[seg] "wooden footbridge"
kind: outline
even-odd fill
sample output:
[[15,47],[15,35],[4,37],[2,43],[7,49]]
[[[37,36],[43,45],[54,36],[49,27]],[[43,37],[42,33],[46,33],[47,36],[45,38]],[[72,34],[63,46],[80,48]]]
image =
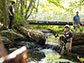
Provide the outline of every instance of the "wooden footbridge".
[[[30,25],[66,25],[67,24],[72,25],[72,20],[74,15],[64,14],[58,14],[44,13],[34,13],[28,18],[27,22],[28,21]],[[84,15],[80,15],[82,23],[84,23],[84,20],[83,22],[84,18]]]

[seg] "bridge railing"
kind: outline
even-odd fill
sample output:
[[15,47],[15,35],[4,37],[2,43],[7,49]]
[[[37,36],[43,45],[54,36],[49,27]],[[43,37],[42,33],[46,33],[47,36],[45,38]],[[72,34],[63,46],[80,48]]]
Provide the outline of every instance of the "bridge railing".
[[[44,21],[72,21],[74,15],[70,14],[58,14],[46,13],[32,13],[30,17],[29,16],[28,20],[36,20],[39,21],[37,20]],[[81,21],[84,21],[84,15],[80,15],[81,19]]]

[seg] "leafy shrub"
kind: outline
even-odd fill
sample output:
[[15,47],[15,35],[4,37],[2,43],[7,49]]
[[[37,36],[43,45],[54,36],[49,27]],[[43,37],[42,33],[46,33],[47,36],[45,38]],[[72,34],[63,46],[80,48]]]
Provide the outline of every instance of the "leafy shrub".
[[24,25],[26,21],[25,21],[24,17],[21,17],[23,16],[16,14],[18,13],[15,13],[14,18],[14,26],[18,26],[19,25],[23,26]]

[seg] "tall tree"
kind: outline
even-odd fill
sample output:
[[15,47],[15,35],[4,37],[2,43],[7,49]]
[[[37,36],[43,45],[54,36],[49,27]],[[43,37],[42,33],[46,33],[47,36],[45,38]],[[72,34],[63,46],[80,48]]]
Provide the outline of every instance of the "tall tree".
[[23,15],[24,9],[23,11],[24,4],[24,0],[21,0],[21,13],[22,17]]
[[7,7],[6,3],[7,5],[7,0],[2,0],[3,2],[3,13],[4,19],[4,23],[3,27],[7,27],[7,9],[6,5]]

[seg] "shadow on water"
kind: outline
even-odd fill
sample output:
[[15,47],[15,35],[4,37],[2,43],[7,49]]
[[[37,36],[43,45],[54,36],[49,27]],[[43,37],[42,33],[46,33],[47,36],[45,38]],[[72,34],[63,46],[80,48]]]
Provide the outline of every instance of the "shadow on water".
[[[32,43],[28,42],[25,42],[23,41],[18,44],[18,47],[20,47],[24,45],[28,48],[28,57],[27,61],[29,62],[30,61],[34,61],[36,63],[79,63],[76,57],[77,55],[76,54],[72,54],[72,53],[67,56],[65,55],[66,56],[62,56],[58,53],[57,52],[57,51],[52,50],[52,46],[54,45],[58,45],[59,43],[59,38],[60,37],[56,38],[52,35],[53,36],[48,36],[50,37],[46,38],[46,45],[42,46]],[[11,48],[10,50],[12,50]],[[16,49],[16,48],[15,47],[15,49]],[[75,56],[74,57],[74,55],[75,55]]]

